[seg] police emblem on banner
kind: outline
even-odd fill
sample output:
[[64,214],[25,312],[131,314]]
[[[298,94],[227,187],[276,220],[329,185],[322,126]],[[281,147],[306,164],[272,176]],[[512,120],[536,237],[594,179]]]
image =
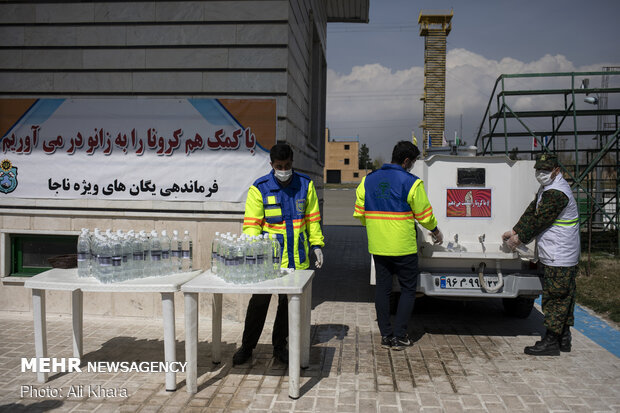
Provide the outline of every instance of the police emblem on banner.
[[5,159],[0,164],[0,192],[6,194],[10,193],[14,191],[18,184],[17,179],[17,167],[14,167],[9,160]]
[[296,201],[296,206],[297,212],[301,213],[303,214],[305,210],[305,199],[300,199]]

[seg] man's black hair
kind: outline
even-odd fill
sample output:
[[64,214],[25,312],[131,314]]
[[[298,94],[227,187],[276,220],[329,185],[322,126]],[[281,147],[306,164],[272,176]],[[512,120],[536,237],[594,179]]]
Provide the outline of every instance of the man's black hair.
[[272,147],[270,151],[270,156],[271,162],[278,160],[282,161],[283,160],[293,159],[293,152],[290,146],[286,143],[278,143]]
[[408,158],[413,161],[420,155],[420,151],[412,142],[408,141],[399,141],[395,146],[392,153],[392,158],[391,163],[400,165]]

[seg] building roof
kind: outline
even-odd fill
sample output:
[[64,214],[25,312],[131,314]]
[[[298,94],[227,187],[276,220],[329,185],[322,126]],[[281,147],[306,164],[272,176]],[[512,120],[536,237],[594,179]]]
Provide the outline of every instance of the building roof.
[[328,141],[329,142],[359,142],[359,137],[330,137]]
[[369,0],[326,0],[327,22],[329,22],[369,23]]

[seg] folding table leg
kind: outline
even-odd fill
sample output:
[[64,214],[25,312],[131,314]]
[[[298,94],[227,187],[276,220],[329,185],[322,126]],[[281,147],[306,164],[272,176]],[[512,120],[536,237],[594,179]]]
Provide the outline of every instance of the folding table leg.
[[72,293],[72,301],[73,347],[73,353],[74,357],[81,359],[83,354],[83,292],[80,290],[74,290]]
[[198,334],[198,293],[184,293],[185,313],[185,328],[186,336],[185,349],[187,366],[186,364],[186,388],[188,393],[193,394],[197,392],[197,356]]
[[310,345],[311,319],[312,286],[311,280],[307,285],[302,296],[301,309],[301,350],[300,348],[301,355],[301,368],[309,368]]
[[300,372],[300,333],[301,311],[300,294],[288,294],[288,312],[289,334],[289,397],[293,399],[299,398]]
[[[164,328],[164,349],[165,361],[169,367],[171,363],[176,362],[176,349],[175,326],[174,292],[161,293],[162,301],[162,312]],[[176,372],[171,369],[166,373],[165,380],[165,386],[167,391],[176,391]]]
[[[37,289],[32,289],[34,325],[35,352],[37,359],[43,358],[47,358],[47,342],[46,329],[45,290]],[[48,377],[48,373],[37,371],[37,378],[38,382],[46,382]]]
[[222,293],[213,293],[212,312],[212,362],[215,364],[219,364],[221,361],[221,344],[222,322]]

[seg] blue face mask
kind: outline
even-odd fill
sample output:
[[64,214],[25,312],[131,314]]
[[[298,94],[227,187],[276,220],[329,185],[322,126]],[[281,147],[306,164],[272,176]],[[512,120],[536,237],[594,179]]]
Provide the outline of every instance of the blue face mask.
[[274,170],[274,174],[277,180],[281,182],[285,182],[289,180],[291,178],[292,174],[292,169],[288,169],[290,170]]

